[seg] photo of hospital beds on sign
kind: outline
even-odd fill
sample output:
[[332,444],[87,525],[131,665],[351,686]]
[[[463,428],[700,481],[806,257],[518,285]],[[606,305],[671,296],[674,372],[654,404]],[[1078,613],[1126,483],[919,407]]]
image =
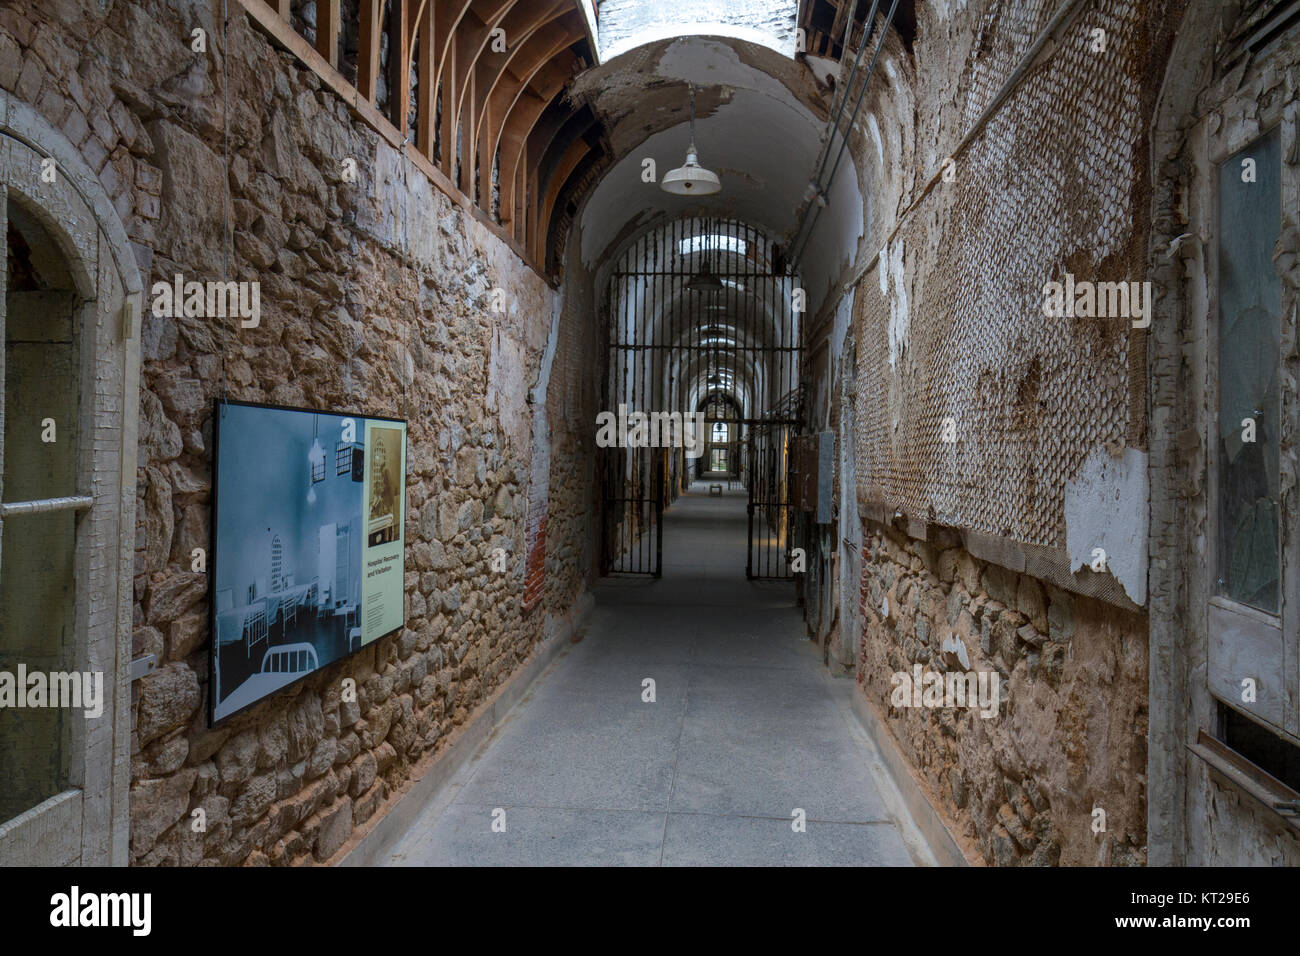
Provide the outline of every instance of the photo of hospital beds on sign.
[[233,712],[295,681],[319,667],[315,648],[307,642],[271,647],[264,652],[259,672],[248,678],[223,701]]
[[297,631],[300,618],[321,614],[319,583],[315,578],[308,584],[287,586],[238,607],[233,606],[233,589],[223,589],[217,593],[216,631],[218,648],[240,645],[255,672],[222,701],[224,706],[236,709],[290,683],[319,666],[315,646],[306,642],[271,644],[273,637],[281,640]]

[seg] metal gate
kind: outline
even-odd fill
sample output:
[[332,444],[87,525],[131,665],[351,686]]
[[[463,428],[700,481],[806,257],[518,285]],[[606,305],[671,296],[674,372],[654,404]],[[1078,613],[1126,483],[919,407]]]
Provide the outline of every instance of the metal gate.
[[[740,221],[684,217],[641,235],[622,250],[611,276],[607,306],[609,347],[604,390],[607,431],[599,431],[602,535],[601,573],[662,574],[665,509],[694,481],[743,484],[749,491],[749,553],[746,573],[752,577],[789,577],[788,562],[775,552],[788,546],[789,482],[783,470],[778,481],[769,467],[786,468],[785,440],[797,423],[802,351],[801,304],[796,300],[797,278],[788,273],[781,248],[756,229]],[[694,434],[695,415],[726,405],[725,415],[710,411],[706,434]],[[636,431],[636,415],[646,415],[644,430]],[[698,442],[690,454],[683,444]]]
[[748,548],[746,574],[749,579],[792,579],[794,575],[790,555],[795,516],[792,493],[798,478],[795,459],[791,452],[791,440],[800,428],[803,389],[796,389],[783,398],[765,419],[751,430],[749,458],[754,464],[754,475],[748,486]]

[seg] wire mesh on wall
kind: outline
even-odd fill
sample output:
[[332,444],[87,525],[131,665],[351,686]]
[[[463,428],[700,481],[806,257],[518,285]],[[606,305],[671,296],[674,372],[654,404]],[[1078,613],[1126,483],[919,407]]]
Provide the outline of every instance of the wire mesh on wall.
[[[861,349],[856,404],[859,497],[920,518],[1038,545],[1065,547],[1064,488],[1094,449],[1109,442],[1143,446],[1145,358],[1141,333],[1132,332],[1129,318],[1047,318],[1043,311],[1045,283],[1071,275],[1090,282],[1140,282],[1145,278],[1146,138],[1142,99],[1149,65],[1145,12],[1127,0],[1094,0],[1065,33],[1051,61],[1016,87],[957,161],[955,179],[932,190],[898,232],[856,292],[856,341],[881,344]],[[981,113],[1056,5],[996,3],[987,13],[966,69],[967,121]],[[1105,56],[1092,50],[1098,28],[1108,37]]]

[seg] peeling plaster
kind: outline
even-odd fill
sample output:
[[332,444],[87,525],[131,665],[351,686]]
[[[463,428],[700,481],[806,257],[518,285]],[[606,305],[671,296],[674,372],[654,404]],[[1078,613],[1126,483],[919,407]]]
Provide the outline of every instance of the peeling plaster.
[[967,0],[932,0],[932,6],[938,18],[941,22],[949,20],[958,12],[964,12],[967,6]]
[[844,369],[840,353],[847,334],[852,327],[853,307],[856,292],[856,288],[850,288],[837,304],[833,318],[833,324],[829,339],[830,347],[835,350],[834,359],[829,365],[831,381],[829,387],[838,388],[841,372],[848,371],[856,375],[856,369]]
[[910,326],[910,317],[905,275],[903,242],[900,238],[891,246],[887,245],[881,254],[880,276],[881,291],[889,296],[890,315],[888,329],[889,341],[889,362],[891,369],[896,368],[906,350]]
[[1117,457],[1106,445],[1094,449],[1077,474],[1066,486],[1064,506],[1067,529],[1067,548],[1072,572],[1091,565],[1095,559],[1094,549],[1104,549],[1107,568],[1132,601],[1140,606],[1146,603],[1147,569],[1148,485],[1146,452],[1126,447]]
[[944,638],[941,643],[940,652],[955,659],[964,671],[971,671],[969,652],[964,642],[958,634],[954,631]]
[[831,57],[824,57],[810,54],[805,57],[805,62],[821,86],[827,86],[831,79],[838,76],[840,68],[839,61]]
[[[518,371],[527,367],[528,352],[516,338],[498,324],[492,332],[485,409],[498,414],[502,432],[512,441],[522,446],[528,437],[530,424],[528,411],[529,391],[525,380]],[[549,375],[549,366],[543,370]]]
[[811,118],[811,113],[780,80],[742,61],[737,51],[727,44],[714,39],[702,38],[694,41],[677,40],[670,44],[658,61],[655,72],[658,77],[711,86],[731,86],[767,95],[780,104]]
[[874,113],[867,113],[867,125],[876,151],[877,159],[877,164],[882,167],[884,166],[884,153],[883,142],[880,131],[878,122]]

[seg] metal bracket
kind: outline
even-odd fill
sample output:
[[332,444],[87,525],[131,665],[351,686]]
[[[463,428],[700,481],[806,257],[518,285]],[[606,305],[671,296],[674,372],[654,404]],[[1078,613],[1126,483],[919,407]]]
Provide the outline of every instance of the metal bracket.
[[158,663],[156,655],[152,654],[148,654],[140,658],[130,662],[130,681],[133,682],[142,678],[157,669]]
[[124,342],[130,341],[138,337],[140,325],[140,304],[134,295],[128,295],[122,306],[121,313],[121,337]]

